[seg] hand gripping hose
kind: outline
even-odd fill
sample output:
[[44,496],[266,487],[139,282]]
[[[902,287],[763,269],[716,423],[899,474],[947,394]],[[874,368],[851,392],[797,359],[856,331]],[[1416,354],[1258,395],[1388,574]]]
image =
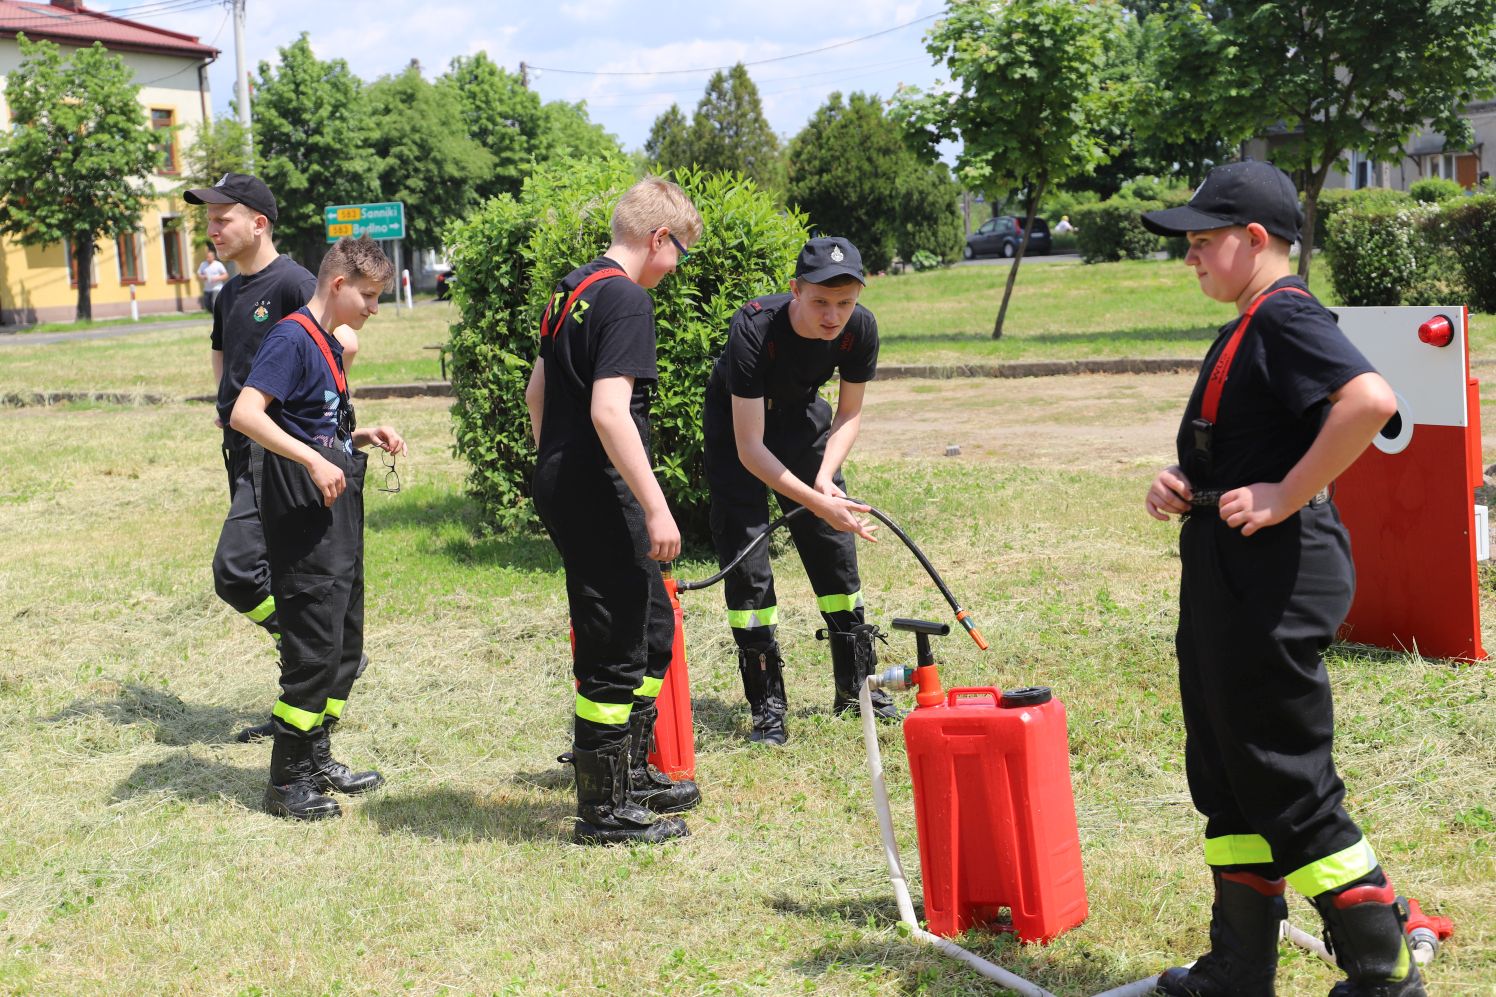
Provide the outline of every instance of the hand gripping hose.
[[[973,624],[968,613],[959,604],[935,568],[921,549],[894,521],[881,511],[857,499],[850,498],[846,501],[868,506],[869,512],[901,540],[924,568],[954,612],[956,618],[981,650],[987,650],[989,645]],[[748,544],[719,572],[703,580],[682,580],[677,582],[677,591],[689,591],[703,589],[719,582],[750,554],[766,542],[769,535],[786,524],[790,519],[808,511],[801,505],[775,520]]]

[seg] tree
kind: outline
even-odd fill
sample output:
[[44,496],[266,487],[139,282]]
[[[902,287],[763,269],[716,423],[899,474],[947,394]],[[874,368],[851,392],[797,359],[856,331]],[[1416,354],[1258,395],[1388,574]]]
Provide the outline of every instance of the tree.
[[542,142],[536,149],[536,161],[547,162],[558,159],[594,159],[618,154],[622,151],[617,138],[606,131],[602,125],[591,121],[584,101],[573,103],[552,100],[543,107],[546,128]]
[[384,77],[370,85],[367,92],[369,111],[374,126],[373,151],[379,165],[379,188],[381,199],[400,201],[405,205],[407,240],[416,247],[440,247],[444,228],[477,205],[479,185],[494,172],[494,157],[468,135],[460,105],[450,88],[435,85],[423,79],[418,65],[414,63],[398,76]]
[[694,164],[691,146],[690,126],[678,104],[672,103],[671,107],[654,121],[644,147],[645,156],[649,163],[662,172],[679,168],[688,168]]
[[[1334,0],[1299,0],[1295,3],[1240,4],[1211,0],[1171,0],[1161,11],[1163,23],[1150,82],[1152,95],[1168,94],[1172,105],[1191,111],[1164,122],[1159,132],[1179,140],[1202,130],[1240,140],[1287,129],[1273,148],[1274,162],[1299,177],[1305,204],[1305,234],[1314,232],[1319,196],[1331,168],[1343,164],[1346,150],[1361,151],[1374,159],[1402,157],[1404,144],[1415,130],[1425,126],[1443,134],[1450,145],[1463,148],[1473,141],[1469,124],[1460,114],[1467,104],[1496,94],[1496,0],[1361,0],[1353,5]],[[1312,238],[1304,238],[1298,272],[1307,278],[1312,260]]]
[[63,241],[71,247],[77,282],[76,318],[91,321],[91,276],[97,239],[131,232],[154,195],[149,178],[162,163],[158,139],[148,127],[131,69],[97,43],[64,59],[58,47],[47,41],[34,42],[18,34],[22,62],[6,77],[5,96],[11,119],[9,131],[0,131],[0,231],[15,237],[23,245],[52,245]]
[[931,143],[958,138],[963,144],[957,171],[969,188],[1027,192],[1026,234],[1010,269],[992,338],[1000,338],[1008,304],[1036,213],[1046,191],[1090,172],[1110,157],[1104,137],[1121,105],[1118,88],[1104,81],[1107,46],[1120,30],[1120,10],[1112,0],[952,0],[946,14],[926,36],[926,50],[950,71],[952,84],[927,93],[904,87],[896,99],[899,113]]
[[764,116],[758,90],[740,62],[725,74],[719,70],[710,79],[693,116],[689,144],[692,163],[669,163],[669,167],[695,165],[706,171],[734,171],[757,181],[761,187],[776,191],[784,189],[784,169],[777,138]]
[[341,59],[318,61],[304,32],[293,44],[279,50],[279,67],[259,63],[254,106],[257,173],[276,195],[280,214],[275,226],[276,242],[314,271],[326,244],[324,207],[335,204],[354,204],[380,200],[379,164],[372,147],[374,132],[362,83]]
[[925,163],[906,143],[902,127],[887,116],[878,98],[855,92],[844,102],[841,93],[833,93],[789,144],[786,156],[788,175],[787,199],[808,214],[814,229],[850,239],[860,250],[867,271],[885,270],[896,253],[907,260],[920,248],[942,257],[950,255],[959,243],[960,222],[956,206],[957,191],[944,165]]
[[494,162],[489,175],[478,180],[475,190],[480,201],[502,193],[517,195],[525,177],[529,175],[536,160],[548,151],[548,129],[552,121],[545,111],[538,95],[524,86],[519,77],[498,66],[482,51],[475,55],[454,57],[447,73],[437,80],[437,85],[456,99],[467,134],[490,154]]

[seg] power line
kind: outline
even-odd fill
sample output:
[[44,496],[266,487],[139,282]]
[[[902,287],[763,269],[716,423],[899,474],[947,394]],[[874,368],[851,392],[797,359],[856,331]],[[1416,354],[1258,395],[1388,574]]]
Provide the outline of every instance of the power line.
[[106,15],[111,18],[130,19],[124,15],[140,17],[155,16],[171,13],[183,13],[219,5],[222,0],[158,0],[158,2],[125,7],[114,10],[93,10],[81,12],[65,12],[59,9],[54,13],[39,13],[29,16],[19,16],[0,18],[0,27],[9,30],[25,24],[61,26],[65,24],[71,26],[86,24],[98,19],[92,15]]
[[[745,67],[763,65],[818,54],[886,35],[941,16],[940,12],[935,13],[877,32],[819,48],[771,58],[742,63]],[[527,67],[533,71],[577,75],[600,76],[649,76],[695,74],[728,70],[733,66],[721,66],[649,71],[603,71],[566,69],[538,66],[527,62]]]
[[[828,76],[837,76],[843,78],[856,78],[853,74],[865,74],[869,71],[878,71],[915,63],[924,63],[928,61],[922,55],[878,63],[865,64],[799,74],[761,78],[754,81],[761,94],[768,92],[763,87],[778,83]],[[621,93],[616,95],[588,96],[589,107],[596,103],[602,106],[621,106],[612,104],[602,104],[611,96],[621,99],[631,100],[638,97],[688,95],[702,92],[699,85],[691,87]],[[647,106],[641,104],[629,106]]]

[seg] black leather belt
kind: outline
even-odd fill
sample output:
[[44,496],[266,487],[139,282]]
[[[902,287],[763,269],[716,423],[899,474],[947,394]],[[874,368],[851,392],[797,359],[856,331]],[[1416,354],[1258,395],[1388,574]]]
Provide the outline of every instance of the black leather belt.
[[[1193,491],[1190,503],[1193,508],[1219,507],[1221,496],[1232,489],[1197,489]],[[1305,507],[1319,507],[1329,502],[1332,494],[1331,488],[1327,486],[1314,495],[1305,505]]]

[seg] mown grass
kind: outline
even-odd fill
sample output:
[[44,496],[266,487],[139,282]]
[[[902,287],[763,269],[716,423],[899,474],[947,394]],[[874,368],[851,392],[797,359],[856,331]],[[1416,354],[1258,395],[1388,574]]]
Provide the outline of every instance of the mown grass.
[[[1029,262],[1020,273],[1002,340],[989,338],[1008,269],[1002,265],[967,266],[873,278],[862,299],[878,318],[884,364],[951,364],[1101,357],[1201,357],[1231,310],[1202,297],[1190,272],[1178,261],[1149,260],[1087,266],[1072,262]],[[121,391],[174,396],[212,393],[207,321],[197,327],[100,340],[50,344],[0,343],[0,392],[55,390]],[[398,314],[388,302],[362,333],[363,353],[351,375],[356,385],[440,380],[440,353],[431,347],[444,343],[456,314],[451,302],[431,302]],[[1496,361],[1496,317],[1479,315],[1471,319],[1472,357]],[[1333,304],[1323,261],[1314,271],[1313,288]]]
[[[986,994],[992,988],[960,966],[904,939],[884,873],[855,721],[831,718],[829,669],[809,588],[793,556],[777,562],[793,736],[782,752],[746,744],[747,718],[716,591],[690,594],[685,605],[703,806],[690,815],[691,839],[658,849],[585,850],[567,844],[573,791],[553,755],[567,746],[570,694],[564,593],[554,550],[537,535],[479,536],[451,451],[446,399],[365,401],[361,418],[396,423],[412,442],[400,495],[368,495],[368,673],[355,691],[337,742],[347,760],[381,767],[390,784],[333,823],[297,827],[259,813],[268,749],[231,741],[236,726],[263,716],[275,693],[271,648],[213,596],[207,565],[225,503],[223,473],[203,406],[20,408],[0,416],[0,712],[0,992],[51,994]],[[1085,426],[1075,425],[1057,379],[979,392],[980,384],[883,386],[850,473],[854,491],[891,513],[922,545],[993,643],[985,656],[959,636],[939,641],[946,685],[1050,685],[1068,707],[1074,784],[1092,912],[1087,924],[1043,949],[976,934],[965,943],[1061,995],[1091,994],[1199,954],[1210,900],[1182,770],[1182,728],[1173,672],[1174,529],[1141,515],[1141,490],[1173,444],[1159,396],[1181,390],[1177,379],[1092,379]],[[1456,921],[1459,933],[1430,973],[1435,994],[1486,993],[1495,974],[1496,716],[1492,670],[1340,648],[1331,661],[1349,803],[1402,890]],[[864,585],[876,620],[948,612],[907,554],[891,539],[863,550]],[[897,823],[911,875],[918,870],[907,768],[895,728],[882,738]],[[997,438],[989,460],[932,458],[908,412],[941,425],[941,443],[1022,426],[1017,439]],[[1324,993],[1335,976],[1314,958],[1285,949],[1280,993]],[[911,642],[897,634],[884,660],[909,661]],[[376,363],[384,321],[365,340],[367,371]],[[1292,899],[1294,921],[1315,927],[1306,903]],[[709,565],[689,560],[679,573],[696,577]]]

